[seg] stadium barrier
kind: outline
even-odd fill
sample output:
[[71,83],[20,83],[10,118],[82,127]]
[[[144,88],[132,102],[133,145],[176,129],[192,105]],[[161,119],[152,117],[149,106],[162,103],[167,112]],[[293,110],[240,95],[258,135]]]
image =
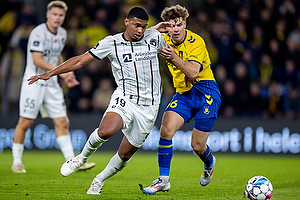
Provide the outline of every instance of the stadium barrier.
[[[299,121],[293,120],[266,120],[258,119],[240,118],[228,119],[218,118],[208,140],[208,143],[214,152],[227,153],[240,153],[279,154],[300,154],[300,148]],[[59,149],[58,145],[56,141],[55,133],[51,119],[42,119],[39,116],[30,129],[26,132],[25,149]],[[90,133],[99,125],[102,115],[93,113],[94,114],[70,114],[70,131],[73,146],[76,152],[81,151]],[[18,115],[0,116],[0,151],[11,148],[14,128],[18,120]],[[184,125],[175,135],[173,139],[174,151],[192,151],[190,144],[193,125],[193,121],[188,124]],[[159,130],[161,119],[159,116],[156,123],[141,149],[144,151],[156,151],[159,138]],[[120,131],[108,140],[101,148],[101,150],[116,150],[121,141],[123,134]]]

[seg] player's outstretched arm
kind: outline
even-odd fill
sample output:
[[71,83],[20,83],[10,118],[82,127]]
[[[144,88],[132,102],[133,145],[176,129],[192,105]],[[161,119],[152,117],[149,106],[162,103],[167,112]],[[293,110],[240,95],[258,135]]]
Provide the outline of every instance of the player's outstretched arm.
[[168,30],[169,25],[170,27],[170,23],[168,22],[159,22],[159,23],[149,28],[149,29],[153,29],[157,30],[162,33],[169,31]]
[[94,60],[96,59],[88,52],[87,52],[83,54],[82,55],[71,58],[65,62],[61,64],[55,68],[54,69],[42,74],[33,76],[28,79],[29,82],[28,83],[29,85],[34,83],[35,82],[40,79],[43,80],[48,80],[50,77],[64,73],[65,73],[76,70],[80,68]]

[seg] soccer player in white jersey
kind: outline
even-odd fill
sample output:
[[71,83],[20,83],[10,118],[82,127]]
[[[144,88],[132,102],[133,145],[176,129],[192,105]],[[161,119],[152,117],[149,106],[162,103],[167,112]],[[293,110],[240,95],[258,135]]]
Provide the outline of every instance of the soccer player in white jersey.
[[[74,153],[68,128],[69,128],[69,120],[67,116],[63,93],[56,76],[46,81],[40,81],[33,85],[28,85],[26,80],[33,74],[41,74],[54,68],[63,61],[61,53],[65,45],[67,34],[65,29],[61,27],[64,21],[68,6],[62,1],[52,1],[47,6],[47,11],[46,15],[47,19],[46,23],[43,23],[34,28],[30,34],[27,49],[27,62],[22,84],[20,98],[20,117],[15,129],[12,148],[13,164],[11,168],[12,172],[19,173],[26,173],[25,167],[22,163],[22,158],[24,147],[24,142],[26,133],[36,118],[40,110],[42,117],[48,117],[52,118],[54,124],[57,140],[63,154],[66,160],[74,157]],[[79,84],[72,71],[61,75],[68,87],[73,87]],[[94,163],[88,163],[80,169],[83,170],[88,169],[96,165]]]
[[62,165],[60,172],[63,176],[67,176],[74,172],[89,159],[92,153],[96,151],[100,146],[119,130],[122,130],[124,136],[117,152],[111,159],[105,169],[94,178],[87,194],[101,194],[102,189],[105,180],[122,170],[128,163],[133,154],[139,149],[154,125],[158,112],[161,95],[161,80],[159,72],[159,66],[158,53],[167,46],[165,41],[161,34],[156,30],[146,30],[149,18],[147,11],[141,7],[132,7],[124,21],[126,28],[125,32],[107,37],[100,41],[91,49],[86,53],[70,59],[53,70],[40,75],[33,76],[28,80],[30,85],[40,79],[47,80],[52,76],[79,69],[94,60],[107,57],[111,60],[112,71],[118,87],[111,96],[111,100],[98,128],[92,132],[81,153],[74,158],[69,160]]

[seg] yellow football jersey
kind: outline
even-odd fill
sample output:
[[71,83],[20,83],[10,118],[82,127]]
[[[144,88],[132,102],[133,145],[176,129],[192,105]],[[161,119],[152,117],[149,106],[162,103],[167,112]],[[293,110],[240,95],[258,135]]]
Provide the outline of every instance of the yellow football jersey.
[[[185,39],[181,43],[177,45],[173,44],[171,36],[167,33],[162,33],[166,41],[174,50],[181,59],[186,62],[190,61],[194,61],[201,64],[200,70],[198,76],[196,80],[198,82],[202,80],[215,80],[213,73],[211,69],[211,63],[207,49],[204,41],[202,37],[186,29],[186,34]],[[186,86],[185,76],[186,77],[184,73],[174,65],[167,61],[167,65],[173,78],[173,83],[175,88],[177,93],[178,92],[181,94],[191,89],[193,85],[190,81]]]

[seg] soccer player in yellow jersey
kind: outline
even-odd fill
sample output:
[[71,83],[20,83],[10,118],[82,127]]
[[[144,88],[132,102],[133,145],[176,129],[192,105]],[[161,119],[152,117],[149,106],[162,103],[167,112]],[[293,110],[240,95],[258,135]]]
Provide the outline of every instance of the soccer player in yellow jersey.
[[205,43],[202,37],[186,29],[186,20],[189,14],[186,8],[179,5],[167,7],[162,11],[161,17],[164,21],[150,28],[159,30],[163,34],[168,46],[162,50],[160,54],[166,59],[168,67],[172,75],[174,87],[176,88],[176,93],[165,111],[162,121],[158,150],[159,178],[155,180],[151,186],[143,189],[143,192],[147,194],[153,194],[159,191],[168,191],[170,188],[170,181],[169,177],[170,169],[170,165],[173,153],[173,148],[172,139],[178,129],[194,117],[194,126],[191,141],[191,145],[194,151],[204,163],[204,169],[200,179],[200,185],[205,186],[211,181],[216,161],[215,157],[212,154],[211,148],[206,143],[208,137],[214,125],[221,102],[220,92],[211,69],[211,63]]

